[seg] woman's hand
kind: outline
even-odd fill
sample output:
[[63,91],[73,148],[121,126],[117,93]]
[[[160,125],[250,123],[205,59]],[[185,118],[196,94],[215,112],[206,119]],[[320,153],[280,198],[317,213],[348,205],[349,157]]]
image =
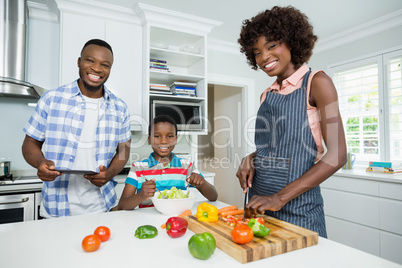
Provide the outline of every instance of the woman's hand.
[[239,180],[240,185],[243,190],[244,193],[248,192],[247,191],[247,187],[252,187],[252,183],[254,174],[255,173],[254,160],[256,153],[253,153],[243,158],[236,174]]
[[285,204],[280,199],[278,194],[273,194],[275,195],[268,196],[258,195],[254,195],[245,207],[244,210],[244,214],[246,218],[256,217],[256,215],[260,214],[264,214],[266,210],[275,211],[277,211],[281,209]]

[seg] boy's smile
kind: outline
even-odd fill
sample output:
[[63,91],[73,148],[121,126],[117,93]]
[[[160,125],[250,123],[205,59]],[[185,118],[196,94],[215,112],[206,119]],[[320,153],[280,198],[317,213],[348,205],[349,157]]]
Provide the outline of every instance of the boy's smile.
[[177,141],[177,137],[175,133],[176,129],[171,123],[167,122],[159,122],[154,125],[151,134],[148,138],[148,143],[151,145],[154,152],[154,158],[159,162],[166,164],[165,165],[171,161],[171,153],[174,148]]

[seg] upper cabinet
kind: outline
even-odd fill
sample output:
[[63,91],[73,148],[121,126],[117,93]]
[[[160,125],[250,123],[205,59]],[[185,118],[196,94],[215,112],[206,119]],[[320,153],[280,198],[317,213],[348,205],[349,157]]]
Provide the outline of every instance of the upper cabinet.
[[[142,131],[147,134],[148,125],[152,117],[151,108],[154,100],[166,100],[174,102],[188,102],[201,104],[201,119],[204,124],[200,130],[185,131],[181,134],[207,134],[207,128],[207,98],[207,34],[215,27],[222,23],[219,22],[138,3],[131,9],[93,1],[79,0],[55,0],[60,14],[60,84],[70,83],[78,78],[78,72],[77,61],[83,46],[87,41],[93,38],[103,39],[111,45],[114,55],[114,61],[111,73],[106,85],[110,90],[126,102],[130,110],[132,130]],[[179,84],[176,89],[182,92],[172,95],[158,93],[150,93],[150,85],[156,86],[165,85],[167,90],[174,83],[187,83],[183,85],[191,89],[182,89],[183,84]]]
[[[164,100],[174,102],[183,102],[187,103],[196,102],[201,104],[201,121],[203,125],[201,130],[195,130],[181,131],[181,134],[206,134],[207,132],[207,110],[208,103],[207,102],[207,34],[214,28],[222,23],[210,20],[185,14],[146,5],[140,3],[135,6],[135,12],[141,19],[143,27],[143,37],[142,41],[143,47],[143,110],[144,120],[148,123],[153,116],[153,101],[158,100]],[[176,94],[170,94],[167,92],[176,82]],[[182,114],[183,121],[188,117]],[[163,87],[159,91],[157,87]],[[165,85],[165,91],[162,90]]]
[[112,92],[125,101],[128,106],[131,117],[131,130],[142,130],[143,121],[142,108],[143,103],[142,76],[142,28],[137,17],[131,9],[125,9],[113,6],[97,3],[77,0],[77,1],[56,0],[60,13],[60,85],[70,83],[79,77],[77,61],[83,46],[88,40],[95,38],[103,39],[111,45],[114,56],[114,61],[111,72],[106,85]]

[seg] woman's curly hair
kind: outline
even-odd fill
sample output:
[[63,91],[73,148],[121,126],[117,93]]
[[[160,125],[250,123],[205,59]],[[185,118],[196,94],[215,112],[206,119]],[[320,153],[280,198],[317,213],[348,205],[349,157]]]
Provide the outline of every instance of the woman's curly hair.
[[297,9],[291,6],[285,7],[274,6],[271,10],[267,10],[258,14],[250,20],[249,19],[243,20],[240,36],[238,42],[241,47],[240,51],[246,55],[248,63],[249,63],[255,71],[258,67],[255,59],[254,50],[254,46],[260,36],[265,36],[270,41],[279,41],[288,45],[291,49],[291,61],[297,68],[308,61],[311,56],[317,37],[313,32],[313,27],[309,22],[307,16],[302,13]]

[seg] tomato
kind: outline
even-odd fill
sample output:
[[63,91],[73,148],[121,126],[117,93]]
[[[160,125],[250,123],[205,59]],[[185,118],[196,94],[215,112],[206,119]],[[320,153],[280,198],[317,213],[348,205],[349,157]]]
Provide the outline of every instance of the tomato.
[[82,241],[82,247],[84,251],[89,252],[94,252],[94,251],[98,250],[101,244],[101,240],[98,236],[94,235],[87,235]]
[[100,226],[96,228],[94,232],[94,235],[98,236],[102,242],[103,242],[107,241],[110,237],[111,233],[109,228],[105,226]]
[[264,224],[265,223],[265,219],[261,217],[257,217],[256,219],[258,223],[259,222],[260,224]]
[[244,244],[248,243],[253,240],[254,235],[252,229],[248,226],[244,224],[238,224],[232,231],[231,235],[234,242],[238,244]]

